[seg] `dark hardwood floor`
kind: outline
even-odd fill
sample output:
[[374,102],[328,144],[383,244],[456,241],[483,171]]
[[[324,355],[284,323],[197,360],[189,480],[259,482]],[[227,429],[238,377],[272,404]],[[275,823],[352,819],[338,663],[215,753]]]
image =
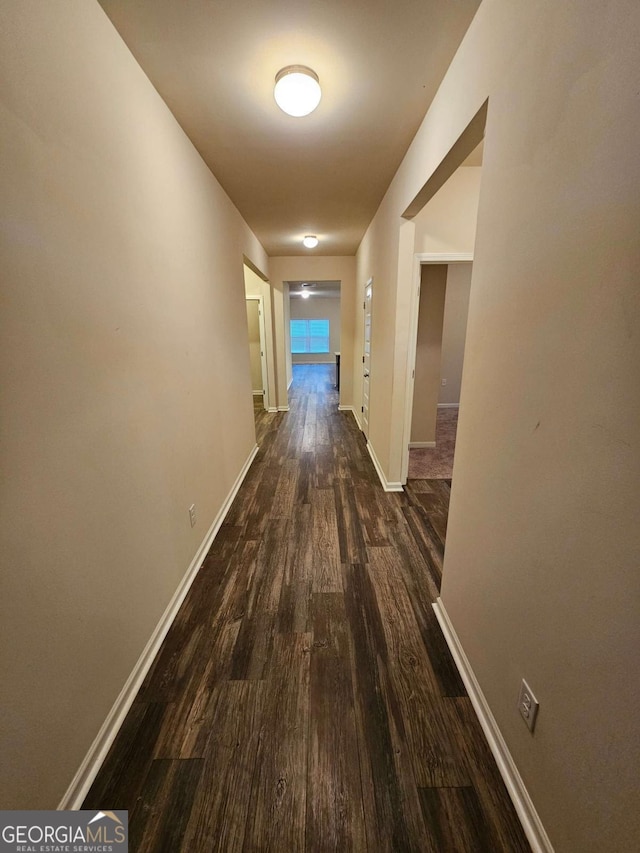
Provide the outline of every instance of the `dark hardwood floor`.
[[275,416],[271,413],[267,412],[264,407],[263,397],[255,395],[253,398],[254,410],[254,417],[255,423],[257,444],[260,446],[265,435],[272,427]]
[[402,494],[384,494],[352,414],[338,411],[332,366],[295,366],[289,413],[257,414],[260,450],[84,804],[85,809],[129,809],[131,851],[276,851],[282,853],[301,851],[432,851],[436,853],[518,853],[530,850],[431,608],[440,584],[450,484],[446,481],[412,481]]

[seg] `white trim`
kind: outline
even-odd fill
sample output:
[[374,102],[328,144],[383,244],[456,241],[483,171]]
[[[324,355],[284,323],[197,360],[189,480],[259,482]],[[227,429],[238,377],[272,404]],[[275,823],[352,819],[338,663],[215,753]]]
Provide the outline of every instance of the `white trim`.
[[128,678],[58,806],[58,810],[79,810],[147,674],[220,528],[246,476],[259,448],[255,445],[194,557]]
[[405,409],[403,430],[401,464],[401,481],[406,484],[408,476],[410,439],[412,420],[415,374],[420,293],[421,279],[421,269],[418,255],[414,254],[414,269],[410,300],[407,354],[405,398]]
[[288,412],[289,410],[289,406],[287,405],[285,406],[278,406],[277,411],[280,412]]
[[270,400],[270,389],[268,372],[267,351],[267,343],[265,314],[264,299],[262,295],[245,295],[245,302],[257,301],[259,313],[259,330],[260,346],[261,368],[263,390],[257,392],[253,391],[254,395],[258,393],[264,396],[264,408],[268,411],[272,411],[267,407]]
[[534,853],[554,853],[552,845],[496,721],[459,639],[441,598],[432,605],[448,646],[456,664],[503,780]]
[[267,408],[267,410],[268,413],[276,413],[278,412],[278,408],[276,407],[271,407]]
[[288,390],[289,390],[293,382],[293,377],[292,377],[288,384],[287,389]]
[[435,448],[436,446],[436,441],[428,441],[426,442],[409,442],[409,449],[414,449]]
[[406,375],[404,428],[402,444],[401,471],[401,482],[406,483],[408,475],[410,440],[410,433],[412,421],[415,369],[417,340],[421,274],[421,265],[434,264],[467,263],[473,261],[473,253],[414,253],[414,270],[410,303]]
[[438,403],[437,406],[439,408],[459,408],[460,404],[458,403]]
[[373,285],[374,279],[372,275],[365,283],[362,292],[363,305],[362,324],[363,333],[362,346],[362,365],[365,365],[365,357],[366,313],[367,291],[369,288],[371,292],[369,299],[370,299],[369,344],[369,362],[368,393],[366,398],[367,410],[367,415],[366,422],[364,417],[365,395],[365,390],[364,385],[365,381],[364,372],[364,367],[362,368],[361,401],[361,407],[360,411],[357,415],[354,408],[354,413],[360,429],[368,441],[370,422],[371,380],[370,376],[373,311],[372,303],[373,299]]
[[367,443],[367,449],[372,460],[380,481],[385,492],[402,492],[403,488],[402,484],[398,482],[389,482],[386,477],[373,448],[369,440]]
[[253,390],[252,392],[253,396],[261,396],[261,398],[264,394],[264,390]]

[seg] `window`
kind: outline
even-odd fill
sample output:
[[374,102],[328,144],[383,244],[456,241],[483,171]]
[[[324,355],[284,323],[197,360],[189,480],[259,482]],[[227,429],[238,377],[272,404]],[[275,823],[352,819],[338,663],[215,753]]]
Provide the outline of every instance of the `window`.
[[309,353],[329,353],[330,333],[329,319],[291,319],[290,324],[291,350],[292,354]]

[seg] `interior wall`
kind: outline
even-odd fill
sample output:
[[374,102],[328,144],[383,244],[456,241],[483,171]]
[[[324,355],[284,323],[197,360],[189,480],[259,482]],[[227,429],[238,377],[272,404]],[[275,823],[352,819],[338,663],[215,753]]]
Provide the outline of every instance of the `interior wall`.
[[255,299],[247,299],[246,302],[250,360],[252,387],[254,394],[262,394],[264,390],[262,387],[263,382],[262,373],[262,353],[260,337],[260,330],[259,301]]
[[[0,325],[0,402],[2,429],[0,652],[2,659],[2,724],[0,728],[0,800],[3,808],[56,808],[216,517],[255,444],[242,267],[243,253],[267,273],[267,256],[129,52],[97,3],[79,0],[58,3],[0,0],[0,235],[2,266]],[[196,503],[197,525],[190,528],[188,507]]]
[[436,439],[436,427],[437,407],[440,390],[442,351],[443,351],[443,323],[445,308],[445,297],[447,286],[447,264],[424,264],[421,269],[421,283],[418,320],[416,350],[413,408],[411,430],[411,444],[415,446],[434,446]]
[[[358,282],[375,277],[374,343],[379,370],[378,403],[372,410],[371,434],[387,478],[395,480],[401,467],[402,442],[392,438],[394,425],[403,419],[407,350],[400,331],[407,328],[411,276],[399,276],[402,215],[488,98],[488,110],[458,435],[442,589],[443,602],[504,738],[557,852],[633,849],[640,834],[640,813],[636,804],[639,736],[632,671],[640,641],[637,615],[640,496],[640,455],[637,438],[640,415],[640,303],[637,283],[640,276],[640,177],[637,66],[640,8],[635,0],[596,0],[586,16],[579,2],[484,0],[358,251]],[[533,737],[515,708],[521,678],[525,677],[542,704]]]
[[471,285],[472,263],[456,263],[448,265],[447,272],[442,335],[442,343],[440,377],[447,382],[446,386],[440,385],[438,399],[439,405],[459,405],[461,388]]
[[245,296],[261,296],[264,313],[265,345],[267,372],[267,386],[265,398],[265,407],[271,411],[275,411],[277,407],[277,389],[275,338],[275,324],[272,288],[269,281],[266,281],[254,272],[250,267],[245,264],[244,269]]
[[290,301],[290,319],[328,319],[330,332],[329,353],[316,353],[292,354],[292,363],[330,363],[335,364],[335,352],[340,350],[341,302],[340,297],[322,297],[305,299],[291,296]]
[[290,320],[291,316],[290,311],[289,284],[286,282],[283,283],[284,309],[284,333],[283,335],[285,347],[285,372],[287,389],[289,389],[293,378],[290,336]]
[[478,167],[463,166],[457,169],[441,188],[414,218],[415,231],[415,253],[470,253],[474,252],[482,168]]
[[289,383],[287,379],[288,366],[287,362],[290,356],[285,349],[288,333],[288,327],[285,327],[285,318],[289,309],[288,302],[288,284],[277,276],[277,272],[271,281],[271,294],[273,341],[275,372],[274,404],[281,411],[288,411],[288,387]]
[[340,405],[349,407],[353,405],[353,371],[348,367],[343,371],[343,365],[352,365],[354,357],[356,270],[356,257],[342,256],[310,256],[298,256],[274,257],[269,260],[273,290],[280,301],[276,313],[279,324],[276,328],[276,344],[278,364],[278,391],[279,399],[287,399],[287,350],[290,354],[290,342],[288,336],[288,324],[285,331],[284,289],[288,281],[320,280],[341,282],[341,331],[340,335],[341,357],[341,372]]

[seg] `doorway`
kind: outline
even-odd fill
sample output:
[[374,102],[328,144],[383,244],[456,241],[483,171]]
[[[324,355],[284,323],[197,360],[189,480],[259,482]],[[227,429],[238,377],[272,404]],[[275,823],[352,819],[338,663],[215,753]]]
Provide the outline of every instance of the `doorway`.
[[[406,429],[402,461],[402,475],[404,484],[408,477],[416,478],[416,469],[420,474],[420,479],[451,479],[461,382],[472,267],[472,253],[451,254],[417,254],[414,259],[415,290],[412,310],[409,340],[405,422]],[[424,468],[409,463],[412,452],[415,460],[419,452],[424,458]]]
[[[409,470],[410,453],[428,456],[438,444],[437,428],[440,421],[441,437],[452,444],[451,458],[455,447],[457,409],[461,401],[460,389],[473,258],[483,159],[483,144],[482,140],[466,159],[422,206],[412,211],[412,218],[415,228],[413,247],[413,270],[409,306],[405,407],[401,453],[401,482],[405,485],[408,476],[416,477]],[[417,361],[419,332],[423,349],[431,347],[432,361],[426,386],[424,375],[420,375],[422,365]],[[428,428],[414,422],[414,404],[418,410],[427,408]],[[440,477],[451,479],[441,470],[420,478]],[[430,324],[431,341],[425,333],[425,326]],[[452,458],[448,461],[448,475],[452,473]],[[454,340],[444,341],[445,333]],[[444,251],[440,248],[444,244],[451,248]]]
[[295,377],[306,373],[301,366],[323,364],[331,366],[331,385],[334,390],[339,391],[339,379],[338,368],[341,351],[342,314],[341,281],[337,280],[288,281],[288,347],[287,357],[291,365],[291,374],[295,392]]
[[433,262],[421,263],[415,362],[413,381],[413,402],[409,448],[408,478],[424,480],[440,479],[451,480],[456,437],[471,280],[471,262],[460,259],[455,263],[441,264]]
[[268,409],[268,379],[266,353],[266,335],[265,331],[263,299],[261,296],[246,296],[246,305],[249,345],[252,391],[254,403],[254,408]]

